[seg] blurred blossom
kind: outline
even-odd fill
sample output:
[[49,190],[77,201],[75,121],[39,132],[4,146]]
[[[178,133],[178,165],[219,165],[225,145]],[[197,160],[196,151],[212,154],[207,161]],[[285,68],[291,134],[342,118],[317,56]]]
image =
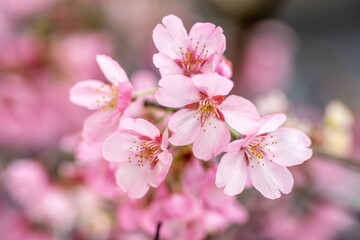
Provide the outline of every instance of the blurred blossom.
[[1,14],[0,15],[0,43],[3,44],[3,42],[9,38],[11,34],[11,27],[10,22],[8,18]]
[[294,32],[287,26],[281,22],[273,20],[266,20],[268,21],[263,21],[254,26],[247,40],[247,43],[245,47],[240,74],[235,78],[241,80],[241,88],[246,89],[246,91],[256,95],[263,94],[274,88],[278,88],[282,89],[286,87],[291,79],[293,69],[294,55],[296,44]]
[[[0,121],[2,125],[0,128],[0,142],[2,146],[6,146],[10,148],[28,150],[38,150],[55,144],[62,134],[72,131],[77,128],[82,121],[84,112],[78,110],[68,101],[67,90],[59,84],[54,82],[51,85],[48,81],[48,76],[38,76],[38,80],[30,82],[23,77],[18,75],[9,75],[2,78],[0,82],[0,107],[2,110],[0,117]],[[76,110],[76,115],[70,113]]]
[[193,159],[187,165],[183,173],[182,182],[182,186],[183,192],[170,192],[162,185],[153,192],[151,197],[147,199],[132,200],[128,199],[121,203],[118,210],[118,224],[124,231],[131,232],[137,232],[139,229],[154,237],[156,228],[158,222],[162,222],[160,233],[161,239],[203,239],[208,233],[213,234],[222,231],[234,223],[244,223],[248,217],[246,212],[240,203],[237,202],[235,198],[223,194],[221,190],[215,187],[215,168],[205,170],[199,160]]
[[101,201],[101,199],[98,195],[91,191],[86,188],[80,187],[74,191],[74,197],[75,205],[78,216],[77,221],[77,225],[80,229],[80,232],[89,239],[108,239],[110,235],[112,226],[112,221],[111,216],[106,211],[106,207],[105,202]]
[[57,0],[28,0],[24,1],[18,0],[4,0],[0,2],[0,15],[4,14],[5,15],[9,18],[13,20],[16,20],[29,17],[34,17],[35,15],[45,11],[49,9],[55,4]]
[[115,176],[115,172],[119,164],[115,163],[110,163],[104,160],[101,153],[102,149],[102,143],[91,143],[81,140],[78,145],[76,151],[76,164],[68,166],[64,170],[64,174],[69,174],[74,178],[82,176],[81,177],[85,185],[94,192],[105,198],[114,199],[120,195],[122,191],[121,190],[116,183]]
[[271,238],[281,240],[293,239],[304,240],[333,239],[341,232],[352,226],[354,221],[351,215],[344,209],[336,205],[326,202],[318,201],[320,202],[314,202],[310,205],[308,210],[304,213],[300,214],[283,205],[270,213],[270,218],[267,219],[267,225],[265,228],[265,235]]
[[37,161],[30,159],[16,159],[8,166],[2,177],[2,181],[4,182],[6,188],[9,192],[12,198],[19,204],[24,207],[35,205],[39,202],[46,192],[49,186],[49,180],[46,171],[42,165]]
[[262,95],[255,99],[255,104],[261,116],[262,116],[275,113],[284,113],[288,112],[290,105],[289,99],[287,97],[281,90],[275,89],[270,91],[266,94]]
[[0,62],[1,64],[0,69],[6,72],[12,72],[31,73],[41,69],[37,69],[43,61],[42,56],[44,49],[43,44],[37,36],[31,34],[27,34],[15,35],[12,34],[7,37],[1,36],[2,39],[0,47],[1,54],[0,55]]
[[[360,116],[359,111],[356,115],[355,119],[354,132],[354,140],[353,155],[356,156],[360,156]],[[359,163],[360,159],[360,158],[358,157],[356,158]]]
[[74,81],[79,81],[89,79],[96,79],[102,77],[100,70],[96,62],[96,55],[103,54],[111,55],[113,51],[113,47],[108,35],[103,32],[94,32],[92,33],[73,34],[63,37],[53,37],[51,48],[51,54],[55,62],[60,68],[64,78]]
[[28,213],[33,221],[34,221],[50,225],[51,228],[56,232],[66,232],[70,231],[74,224],[76,215],[76,210],[71,198],[68,192],[57,187],[50,187],[42,197],[34,204],[28,209]]
[[163,17],[174,11],[181,16],[186,16],[188,21],[196,19],[197,17],[190,9],[191,3],[184,1],[176,1],[172,0],[168,1],[156,0],[151,1],[145,0],[137,0],[133,1],[121,0],[108,0],[106,4],[103,4],[104,11],[106,12],[106,16],[110,25],[120,33],[121,42],[118,46],[124,59],[130,68],[138,67],[153,67],[152,60],[152,55],[155,51],[155,47],[153,43],[148,37],[152,35],[152,31],[156,24],[160,22]]
[[353,133],[354,115],[348,107],[342,102],[338,100],[333,100],[326,106],[324,120],[323,135],[323,147],[326,152],[331,155],[343,157],[347,157],[351,156],[352,152],[353,142],[354,138]]
[[340,166],[329,159],[323,158],[313,158],[309,164],[309,167],[313,174],[314,186],[315,191],[319,192],[323,195],[329,197],[335,201],[346,205],[356,209],[360,209],[360,200],[358,197],[358,192],[360,191],[360,187],[358,183],[360,182],[360,177],[358,173]]

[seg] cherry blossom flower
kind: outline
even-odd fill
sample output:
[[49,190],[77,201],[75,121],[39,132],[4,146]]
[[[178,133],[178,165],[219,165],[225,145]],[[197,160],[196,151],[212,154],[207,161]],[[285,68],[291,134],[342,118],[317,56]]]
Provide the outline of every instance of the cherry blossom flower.
[[256,131],[258,127],[257,121],[259,117],[256,109],[250,101],[238,96],[232,95],[224,100],[224,96],[228,94],[234,85],[232,81],[215,73],[197,75],[191,78],[181,75],[168,76],[161,79],[159,83],[161,88],[155,93],[155,97],[158,102],[164,106],[177,108],[184,107],[173,115],[169,121],[168,127],[173,132],[169,142],[176,146],[187,145],[193,143],[193,153],[198,159],[208,160],[222,152],[230,141],[230,132],[227,124],[242,134],[250,134]]
[[119,122],[122,112],[127,108],[130,103],[132,95],[132,87],[125,72],[116,61],[109,57],[104,55],[98,55],[96,59],[99,66],[107,79],[112,84],[105,84],[101,81],[95,80],[88,80],[77,83],[70,91],[70,100],[77,105],[83,106],[91,110],[98,110],[86,119],[84,123],[84,138],[90,141],[100,142],[106,139],[111,133],[115,132],[118,127]]
[[165,178],[172,162],[172,155],[167,151],[168,141],[168,133],[166,128],[163,137],[154,125],[147,121],[142,119],[137,119],[125,118],[120,123],[119,131],[113,134],[105,141],[103,149],[103,155],[106,160],[116,162],[122,162],[117,171],[116,176],[117,184],[132,198],[140,198],[144,196],[151,186],[157,188]]
[[187,76],[192,76],[193,74],[215,72],[215,71],[226,48],[226,40],[222,28],[218,27],[211,23],[197,23],[193,26],[188,34],[180,18],[173,15],[168,15],[162,19],[162,24],[158,24],[153,31],[153,39],[155,45],[159,51],[153,58],[155,66],[158,67],[162,76],[177,74],[181,74]]
[[260,119],[261,126],[257,133],[246,136],[242,139],[231,142],[228,146],[228,152],[222,158],[218,167],[216,178],[216,185],[220,188],[225,186],[224,192],[229,195],[239,194],[243,191],[248,176],[253,186],[267,198],[274,199],[281,196],[280,192],[285,194],[289,193],[292,189],[294,182],[292,175],[286,167],[300,164],[309,159],[312,155],[312,150],[308,147],[311,145],[311,141],[307,135],[300,131],[292,128],[283,127],[279,128],[286,120],[285,114],[271,114]]

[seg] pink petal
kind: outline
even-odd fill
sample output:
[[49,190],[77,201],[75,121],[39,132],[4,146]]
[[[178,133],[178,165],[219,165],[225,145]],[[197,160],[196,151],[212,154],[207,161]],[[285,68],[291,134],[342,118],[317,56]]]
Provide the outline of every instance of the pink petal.
[[199,47],[200,49],[205,48],[205,51],[208,51],[208,55],[210,55],[214,53],[219,53],[217,54],[222,55],[224,53],[226,46],[226,41],[222,28],[218,27],[211,23],[196,23],[191,29],[189,33],[189,38],[194,40],[191,42],[195,43],[199,42]]
[[110,57],[105,55],[97,55],[96,60],[100,68],[108,81],[110,81],[112,84],[117,85],[122,82],[127,81],[129,81],[127,75],[117,62]]
[[260,124],[260,129],[259,129],[257,134],[259,135],[265,133],[271,132],[279,128],[286,120],[286,116],[283,114],[271,114],[261,118],[259,122]]
[[107,85],[100,81],[96,80],[88,80],[86,81],[79,82],[72,87],[70,91],[70,99],[73,103],[78,105],[83,106],[91,110],[99,109],[103,106],[107,106],[107,103],[112,100],[114,96],[109,85]]
[[310,148],[311,142],[308,136],[304,133],[296,129],[284,127],[278,129],[275,131],[268,134],[265,141],[268,145],[268,149],[274,154],[273,161],[280,165],[285,166],[290,166],[297,165],[302,163],[306,160],[310,159],[312,155],[312,149]]
[[114,108],[105,111],[103,110],[99,110],[95,112],[86,119],[84,123],[83,133],[83,137],[88,141],[93,142],[103,142],[104,140],[118,129],[121,116],[120,114],[113,115],[118,111]]
[[117,183],[123,191],[127,192],[128,196],[131,198],[140,198],[144,196],[146,194],[150,187],[148,183],[147,184],[147,180],[149,177],[149,173],[148,168],[144,166],[144,167],[139,166],[129,163],[123,163],[118,169],[116,173],[116,181]]
[[233,141],[230,143],[228,145],[226,149],[227,152],[239,151],[242,147],[247,145],[248,144],[248,140],[246,138],[244,139],[240,139]]
[[162,150],[166,150],[168,147],[168,137],[169,139],[168,135],[169,135],[168,129],[167,127],[164,131],[162,138],[161,144],[161,148]]
[[214,63],[215,69],[216,69],[215,71],[222,76],[223,76],[230,79],[231,78],[233,73],[232,70],[232,65],[231,61],[230,61],[224,57],[222,57],[221,60],[219,58],[219,63]]
[[225,117],[225,121],[229,124],[229,126],[233,128],[240,133],[248,135],[256,133],[259,127],[258,119],[259,121],[259,115],[254,105],[248,100],[238,96],[232,95],[227,98],[224,101],[220,106],[221,111]]
[[133,131],[143,136],[146,136],[152,139],[156,139],[160,134],[160,133],[157,127],[151,123],[145,120],[140,118],[136,119],[133,119],[128,117],[121,120],[120,125],[120,129],[128,130]]
[[127,81],[119,84],[118,86],[117,93],[118,91],[117,104],[118,110],[121,112],[123,112],[130,104],[132,96],[132,84],[131,86],[130,82]]
[[175,75],[173,76],[166,76],[159,81],[159,86],[161,87],[155,94],[155,99],[162,105],[169,107],[181,107],[193,103],[200,101],[200,93],[195,87],[191,79],[187,77],[180,75]]
[[187,48],[187,33],[180,18],[173,15],[169,15],[164,17],[162,21],[164,25],[158,24],[153,31],[153,40],[155,45],[159,52],[164,54],[173,59],[181,59],[181,54],[180,47]]
[[163,182],[167,175],[171,165],[173,159],[171,154],[166,150],[158,155],[159,160],[152,171],[151,172],[151,177],[149,182],[152,187],[157,187]]
[[124,162],[124,161],[128,162],[134,159],[136,161],[138,152],[136,149],[137,146],[141,145],[141,140],[137,136],[121,131],[113,133],[110,137],[108,137],[104,143],[102,153],[103,151],[103,156],[107,161],[118,162]]
[[244,159],[245,155],[244,151],[238,151],[234,152],[229,152],[224,155],[221,159],[216,173],[216,186],[220,188],[224,187],[224,193],[231,196],[241,193],[244,189],[247,177],[247,166],[245,158]]
[[272,199],[278,198],[281,196],[280,191],[285,194],[288,194],[292,189],[294,182],[294,180],[290,172],[286,167],[280,166],[265,159],[263,160],[259,160],[260,163],[255,162],[249,164],[248,171],[249,175],[252,185],[266,197]]
[[205,121],[204,125],[201,129],[200,133],[196,139],[193,144],[193,152],[196,158],[202,159],[206,161],[219,154],[224,151],[226,147],[230,141],[230,132],[227,126],[224,121],[216,119],[209,119]]
[[174,114],[169,121],[168,126],[172,133],[170,140],[171,143],[176,146],[187,145],[193,142],[197,138],[200,133],[200,127],[201,123],[195,117],[196,111],[189,109],[182,109]]
[[158,53],[153,55],[153,62],[156,67],[160,69],[159,70],[161,74],[161,76],[171,75],[175,75],[178,74],[182,75],[184,72],[183,68],[178,65],[175,61],[171,59],[166,55],[162,53]]
[[205,93],[210,97],[216,96],[219,95],[226,95],[230,92],[233,87],[233,82],[230,80],[215,73],[209,73],[207,74],[201,74],[193,76],[192,80],[195,86],[198,90],[199,91]]

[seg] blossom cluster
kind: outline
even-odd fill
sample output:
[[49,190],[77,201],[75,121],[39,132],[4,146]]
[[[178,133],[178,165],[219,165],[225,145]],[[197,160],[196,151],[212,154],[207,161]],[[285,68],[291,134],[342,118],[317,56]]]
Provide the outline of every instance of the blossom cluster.
[[[285,115],[281,113],[268,115],[261,117],[252,102],[240,96],[229,94],[233,87],[231,62],[225,58],[226,41],[222,28],[210,23],[196,23],[188,34],[180,18],[170,15],[163,18],[162,23],[157,25],[153,31],[153,40],[158,51],[153,57],[153,62],[160,72],[161,78],[157,87],[138,90],[130,82],[123,68],[113,59],[104,55],[98,55],[96,60],[109,84],[96,80],[82,81],[73,86],[70,92],[70,100],[74,103],[96,111],[85,120],[83,131],[83,141],[91,145],[97,145],[102,151],[103,159],[117,164],[115,171],[117,185],[132,198],[142,198],[148,191],[150,187],[157,188],[166,179],[173,161],[185,161],[177,156],[182,146],[191,146],[193,155],[197,159],[210,162],[216,169],[215,185],[231,196],[241,193],[245,187],[253,186],[267,198],[274,199],[281,196],[281,192],[287,194],[292,190],[294,179],[287,167],[300,164],[312,157],[311,142],[307,135],[297,129],[280,126],[286,121]],[[153,108],[153,115],[165,114],[163,116],[147,118],[145,108]],[[215,158],[225,152],[218,164]]]
[[[344,238],[357,235],[358,222],[356,211],[360,206],[358,199],[360,126],[357,104],[344,91],[349,88],[349,77],[337,68],[316,76],[317,84],[311,84],[313,77],[307,66],[294,73],[296,48],[303,48],[303,42],[285,21],[257,18],[249,19],[242,14],[228,14],[222,10],[220,21],[225,31],[209,23],[197,23],[188,35],[179,18],[167,16],[161,24],[162,13],[174,11],[185,18],[185,27],[215,11],[214,5],[183,4],[178,1],[83,1],[33,0],[19,4],[14,0],[2,0],[0,4],[0,123],[0,238],[5,240],[32,239],[137,239],[187,240],[214,239],[302,239],[310,240]],[[334,74],[343,78],[344,86],[323,110],[321,98],[335,96],[319,86]],[[300,65],[304,59],[316,70],[321,52],[301,53]],[[288,167],[302,162],[312,150],[306,147],[308,139],[295,127],[310,137],[314,153],[310,161],[296,167]],[[297,81],[305,69],[307,81]],[[203,15],[199,16],[193,7],[201,7]],[[154,36],[155,45],[151,39],[151,34],[158,23]],[[291,194],[273,199],[290,190]]]

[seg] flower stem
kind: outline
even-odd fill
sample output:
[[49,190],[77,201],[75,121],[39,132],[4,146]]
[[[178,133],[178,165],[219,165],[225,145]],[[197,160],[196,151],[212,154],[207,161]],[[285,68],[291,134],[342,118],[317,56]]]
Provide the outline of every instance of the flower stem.
[[153,88],[155,89],[146,90],[144,91],[136,92],[133,94],[133,98],[136,98],[144,96],[150,95],[154,93],[159,89],[157,88]]
[[230,132],[233,139],[237,139],[242,138],[242,135],[235,130],[227,124],[228,127]]
[[144,106],[147,107],[154,107],[159,109],[163,109],[167,111],[168,112],[175,112],[179,110],[180,109],[166,107],[159,104],[155,102],[147,100],[144,101]]

